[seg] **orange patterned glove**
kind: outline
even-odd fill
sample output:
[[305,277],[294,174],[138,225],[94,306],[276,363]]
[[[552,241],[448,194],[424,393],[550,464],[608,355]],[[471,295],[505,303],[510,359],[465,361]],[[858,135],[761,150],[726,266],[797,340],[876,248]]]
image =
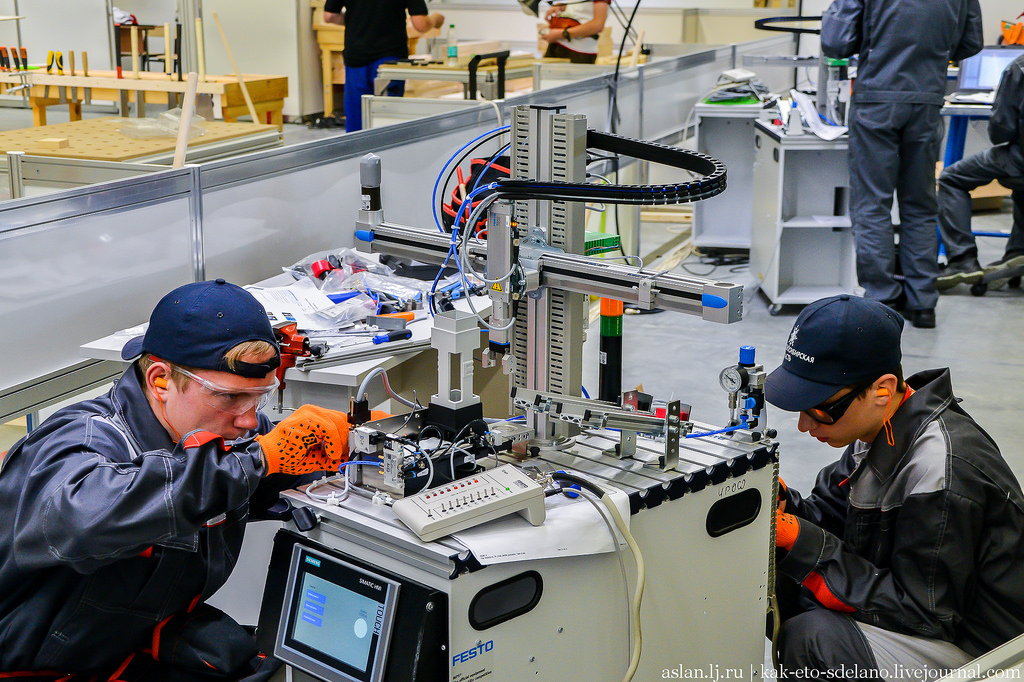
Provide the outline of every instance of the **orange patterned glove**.
[[283,420],[270,433],[256,437],[267,465],[267,473],[304,474],[337,469],[339,464],[348,459],[348,422],[346,413],[304,404]]
[[799,519],[794,515],[785,513],[777,509],[776,516],[776,547],[780,547],[787,550],[791,550],[799,534]]

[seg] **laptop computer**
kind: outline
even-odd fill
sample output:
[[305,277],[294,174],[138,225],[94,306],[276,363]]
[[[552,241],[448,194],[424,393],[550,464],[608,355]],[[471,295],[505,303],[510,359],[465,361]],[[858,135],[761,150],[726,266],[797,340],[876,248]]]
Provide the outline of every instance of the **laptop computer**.
[[979,53],[960,62],[957,89],[949,98],[952,102],[991,104],[1004,70],[1014,59],[1024,53],[1024,46],[985,46]]

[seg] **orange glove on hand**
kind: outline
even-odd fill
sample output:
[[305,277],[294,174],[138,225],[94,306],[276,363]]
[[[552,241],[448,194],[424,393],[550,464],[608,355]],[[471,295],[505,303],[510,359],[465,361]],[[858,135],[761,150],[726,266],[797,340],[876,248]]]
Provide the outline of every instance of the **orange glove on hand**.
[[348,458],[348,422],[346,413],[304,404],[279,423],[272,431],[256,438],[267,464],[267,473],[304,474],[337,469],[339,464]]
[[794,515],[785,513],[777,509],[776,516],[776,546],[788,550],[792,548],[799,534],[799,519]]

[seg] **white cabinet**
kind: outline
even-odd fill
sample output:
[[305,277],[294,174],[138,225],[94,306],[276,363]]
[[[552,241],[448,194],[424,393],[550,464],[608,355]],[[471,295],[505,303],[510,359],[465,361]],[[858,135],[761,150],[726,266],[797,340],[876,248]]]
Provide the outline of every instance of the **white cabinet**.
[[703,249],[721,249],[738,250],[749,249],[751,245],[753,203],[752,194],[754,155],[754,123],[764,110],[762,104],[718,104],[698,103],[694,110],[696,125],[696,149],[723,162],[727,169],[727,188],[721,195],[695,203],[693,217],[693,245]]
[[754,135],[755,158],[753,173],[753,228],[750,255],[751,271],[771,304],[769,311],[776,315],[784,304],[805,305],[823,297],[844,293],[853,293],[857,285],[854,244],[848,211],[849,184],[846,136],[832,141],[824,141],[811,134],[787,135],[778,127],[764,121],[756,121]]

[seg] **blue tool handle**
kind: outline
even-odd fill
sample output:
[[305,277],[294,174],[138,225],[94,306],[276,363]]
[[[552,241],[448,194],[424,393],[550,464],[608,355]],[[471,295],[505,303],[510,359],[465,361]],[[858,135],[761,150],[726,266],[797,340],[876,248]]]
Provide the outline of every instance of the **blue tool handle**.
[[391,330],[385,333],[379,334],[372,338],[372,342],[375,344],[379,344],[399,340],[405,340],[411,338],[412,330],[408,329],[401,329],[399,330]]

